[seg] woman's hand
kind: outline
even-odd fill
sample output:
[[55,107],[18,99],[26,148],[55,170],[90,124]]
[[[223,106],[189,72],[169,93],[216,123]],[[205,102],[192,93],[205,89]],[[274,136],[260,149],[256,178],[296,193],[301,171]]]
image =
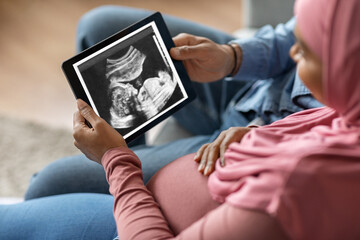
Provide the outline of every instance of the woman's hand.
[[177,60],[182,60],[191,80],[198,82],[210,82],[218,80],[230,74],[234,67],[235,62],[234,53],[230,46],[226,45],[220,45],[206,38],[183,33],[182,33],[173,38],[176,47],[173,48],[169,51],[172,57]]
[[[74,145],[90,159],[101,164],[101,160],[106,151],[112,148],[123,146],[127,146],[125,141],[121,135],[114,129],[104,120],[97,115],[89,105],[79,98],[77,101],[78,111],[74,112],[73,123],[73,129]],[[86,123],[87,120],[91,125],[91,128]]]
[[229,145],[234,142],[240,142],[244,135],[252,129],[248,127],[232,127],[227,130],[222,131],[215,141],[211,143],[205,144],[198,150],[194,159],[196,162],[200,162],[199,166],[198,171],[202,173],[206,176],[210,175],[214,170],[216,161],[219,157],[221,166],[225,166],[224,157],[225,152]]

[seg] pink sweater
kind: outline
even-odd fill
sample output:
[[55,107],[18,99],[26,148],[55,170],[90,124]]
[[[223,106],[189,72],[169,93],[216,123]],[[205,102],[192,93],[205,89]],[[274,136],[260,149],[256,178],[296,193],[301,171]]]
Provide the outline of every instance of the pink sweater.
[[[214,201],[210,195],[208,185],[208,179],[197,172],[197,164],[193,160],[193,155],[188,155],[178,159],[161,169],[150,181],[146,187],[143,183],[140,159],[130,150],[122,147],[110,150],[104,155],[102,161],[110,187],[110,191],[114,198],[114,214],[120,239],[205,239],[209,240],[222,239],[285,239],[285,234],[294,239],[359,239],[360,233],[358,226],[360,219],[360,191],[358,190],[360,181],[360,163],[358,158],[326,158],[318,160],[306,158],[296,162],[290,161],[279,161],[275,164],[271,161],[263,160],[259,162],[251,160],[241,169],[245,176],[232,186],[242,188],[227,198],[223,204]],[[213,174],[217,175],[225,169],[219,169]],[[225,168],[233,169],[230,161]],[[231,202],[237,197],[236,205]],[[254,174],[254,166],[258,170]]]
[[[213,200],[209,193],[207,185],[207,178],[197,172],[197,164],[192,160],[194,155],[188,155],[178,159],[162,169],[152,178],[147,187],[143,184],[140,159],[130,150],[122,147],[110,150],[104,155],[102,161],[110,187],[110,191],[114,198],[114,216],[116,221],[119,238],[123,240],[128,239],[205,239],[209,240],[216,239],[239,239],[239,236],[244,236],[244,230],[256,227],[256,231],[260,233],[261,225],[254,226],[253,221],[249,220],[248,211],[226,204],[221,204]],[[269,224],[269,228],[274,229],[279,227]],[[279,236],[273,236],[274,239],[279,239]],[[245,224],[239,225],[242,221]]]

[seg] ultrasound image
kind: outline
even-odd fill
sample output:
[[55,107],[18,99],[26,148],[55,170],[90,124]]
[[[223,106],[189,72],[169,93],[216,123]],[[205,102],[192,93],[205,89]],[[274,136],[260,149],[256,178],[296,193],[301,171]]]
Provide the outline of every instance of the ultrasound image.
[[144,126],[149,122],[178,105],[185,97],[182,86],[177,74],[170,65],[170,60],[166,48],[160,46],[159,38],[154,31],[153,26],[149,26],[133,34],[129,37],[101,50],[79,65],[79,69],[83,83],[84,89],[88,90],[87,95],[93,107],[104,120],[105,120],[123,136]]
[[142,74],[143,72],[143,64],[147,56],[131,45],[125,55],[117,59],[107,59],[106,72],[106,78],[109,82],[109,88],[108,90],[111,101],[110,114],[110,122],[113,127],[118,128],[129,128],[149,119],[161,111],[172,95],[176,87],[176,82],[170,74],[170,71],[162,70],[158,70],[156,75],[145,79]]

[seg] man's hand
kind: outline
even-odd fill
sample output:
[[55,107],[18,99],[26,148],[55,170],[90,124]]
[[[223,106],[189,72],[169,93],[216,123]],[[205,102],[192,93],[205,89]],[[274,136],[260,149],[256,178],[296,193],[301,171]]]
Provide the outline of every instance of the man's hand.
[[[73,121],[73,129],[74,145],[81,151],[90,159],[101,164],[101,160],[106,151],[112,148],[123,146],[127,146],[125,141],[121,135],[114,129],[104,120],[98,116],[96,114],[91,107],[82,100],[78,99],[77,101],[78,109],[74,114]],[[91,124],[90,128],[86,123],[86,119]]]
[[216,160],[220,158],[220,162],[221,166],[225,165],[224,159],[224,155],[226,150],[231,143],[236,142],[240,142],[244,135],[251,130],[251,128],[245,127],[232,127],[227,130],[222,131],[215,141],[211,143],[205,144],[198,150],[194,159],[196,162],[200,162],[199,166],[198,171],[202,173],[206,176],[210,175],[215,169]]
[[235,62],[234,53],[230,46],[217,44],[209,39],[188,34],[182,33],[173,38],[176,47],[170,49],[171,58],[172,57],[177,60],[182,60],[191,80],[198,82],[210,82],[222,79],[224,77],[230,74],[234,66]]

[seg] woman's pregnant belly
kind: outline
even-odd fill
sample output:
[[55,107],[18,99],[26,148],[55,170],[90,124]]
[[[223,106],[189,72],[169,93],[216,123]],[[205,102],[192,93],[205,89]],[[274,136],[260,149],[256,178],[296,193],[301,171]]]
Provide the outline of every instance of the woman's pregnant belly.
[[204,176],[197,171],[198,163],[193,161],[194,154],[189,154],[174,161],[163,168],[155,175],[152,178],[147,185],[148,189],[152,192],[155,199],[159,205],[173,232],[177,234],[205,215],[205,214],[219,206],[220,204],[212,199],[208,191],[207,182],[208,177]]

